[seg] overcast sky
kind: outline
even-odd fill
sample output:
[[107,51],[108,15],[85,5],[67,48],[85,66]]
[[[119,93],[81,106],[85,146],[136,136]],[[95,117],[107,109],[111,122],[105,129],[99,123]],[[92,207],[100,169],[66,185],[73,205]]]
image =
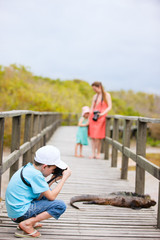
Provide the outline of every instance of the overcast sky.
[[59,78],[62,80],[71,79],[80,79],[91,83],[95,81],[101,81],[108,91],[121,89],[128,90],[141,91],[160,94],[160,0],[0,0],[0,65],[7,66],[14,63],[23,65],[30,68],[33,74],[51,78],[54,79]]

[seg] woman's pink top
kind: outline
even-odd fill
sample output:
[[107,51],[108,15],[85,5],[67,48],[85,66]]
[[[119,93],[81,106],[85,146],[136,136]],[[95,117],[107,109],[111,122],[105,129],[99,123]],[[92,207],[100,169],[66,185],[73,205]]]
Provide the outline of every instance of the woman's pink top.
[[[92,119],[94,114],[93,113],[92,111],[89,118],[89,123],[88,134],[90,138],[101,139],[105,138],[106,121],[106,118],[107,114],[103,115],[104,116],[99,117],[97,121],[95,121]],[[107,105],[104,101],[103,99],[102,101],[97,104],[94,108],[93,111],[99,110],[101,113],[104,112],[107,107]]]

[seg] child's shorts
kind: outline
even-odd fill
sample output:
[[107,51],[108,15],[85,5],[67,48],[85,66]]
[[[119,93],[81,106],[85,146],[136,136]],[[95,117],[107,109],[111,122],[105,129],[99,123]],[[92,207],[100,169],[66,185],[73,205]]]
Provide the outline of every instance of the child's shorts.
[[20,223],[22,221],[32,217],[36,217],[39,214],[46,211],[53,217],[56,219],[57,219],[65,212],[66,208],[66,204],[61,200],[56,200],[50,201],[46,198],[44,197],[40,200],[34,200],[32,201],[28,210],[24,215],[18,218],[12,218],[12,222],[13,221],[17,223]]

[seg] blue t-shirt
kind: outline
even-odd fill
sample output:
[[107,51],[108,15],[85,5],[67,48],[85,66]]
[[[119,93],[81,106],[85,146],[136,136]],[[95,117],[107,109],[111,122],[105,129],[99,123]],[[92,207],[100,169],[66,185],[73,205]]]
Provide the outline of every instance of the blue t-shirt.
[[7,211],[10,218],[17,218],[24,215],[27,211],[29,208],[30,204],[33,200],[38,198],[42,192],[49,190],[49,186],[46,181],[45,178],[40,171],[35,168],[32,163],[28,163],[24,169],[23,170],[23,176],[27,182],[31,184],[31,187],[30,187],[23,183],[22,178],[21,180],[20,173],[22,168],[17,171],[12,177],[8,185],[5,198]]

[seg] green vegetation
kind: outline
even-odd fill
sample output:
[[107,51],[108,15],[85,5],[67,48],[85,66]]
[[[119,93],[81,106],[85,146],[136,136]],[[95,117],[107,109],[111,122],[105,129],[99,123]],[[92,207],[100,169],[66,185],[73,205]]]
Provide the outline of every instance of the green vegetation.
[[1,65],[0,72],[0,110],[5,111],[19,109],[25,109],[39,111],[44,111],[67,112],[80,112],[83,105],[90,105],[91,99],[93,94],[90,86],[87,82],[79,80],[68,81],[52,80],[52,79],[35,76],[30,72],[23,66],[18,67],[17,65],[12,65],[8,67],[2,67]]
[[136,93],[131,90],[127,91],[121,90],[122,91],[112,92],[111,93],[113,102],[113,106],[114,110],[116,113],[117,114],[137,116],[156,117],[160,117],[160,96],[158,96],[153,94],[149,94],[141,92],[138,92]]
[[160,147],[160,140],[158,140],[154,138],[147,136],[147,144],[153,147]]
[[[18,109],[41,111],[69,112],[80,113],[82,106],[86,105],[90,106],[91,104],[92,97],[94,93],[90,85],[86,82],[78,79],[62,81],[59,79],[54,80],[46,77],[36,76],[31,73],[27,68],[23,66],[18,66],[14,64],[7,67],[0,66],[0,111],[6,111]],[[141,115],[142,116],[154,117],[158,116],[159,109],[157,109],[158,103],[160,103],[160,99],[152,94],[148,94],[140,92],[136,93],[132,91],[124,91],[122,90],[117,92],[111,92],[112,99],[113,103],[113,108],[110,114],[116,114],[137,116]]]

